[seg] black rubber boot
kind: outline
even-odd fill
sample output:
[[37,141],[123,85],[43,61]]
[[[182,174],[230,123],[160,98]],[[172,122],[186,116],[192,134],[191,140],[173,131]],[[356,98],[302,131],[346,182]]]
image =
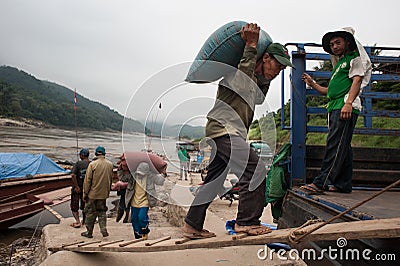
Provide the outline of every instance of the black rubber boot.
[[125,210],[125,216],[123,220],[123,223],[129,223],[130,213],[130,209],[129,208]]
[[119,208],[118,209],[116,218],[116,222],[119,222],[123,216],[124,214],[124,210]]
[[135,239],[139,239],[142,238],[142,235],[141,235],[136,232],[134,232]]
[[146,240],[148,239],[148,235],[150,231],[148,227],[144,228],[141,229],[142,233],[142,237],[145,241]]

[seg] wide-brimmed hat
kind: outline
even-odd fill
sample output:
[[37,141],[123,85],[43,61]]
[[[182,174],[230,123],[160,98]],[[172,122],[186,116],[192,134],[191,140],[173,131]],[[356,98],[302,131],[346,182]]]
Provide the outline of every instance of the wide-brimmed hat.
[[349,41],[350,45],[349,50],[353,51],[357,49],[357,45],[354,36],[354,31],[352,28],[348,27],[342,29],[325,33],[325,34],[322,39],[322,45],[324,50],[328,53],[333,55],[333,53],[330,46],[330,42],[333,37],[337,37],[338,36],[343,38],[347,41]]

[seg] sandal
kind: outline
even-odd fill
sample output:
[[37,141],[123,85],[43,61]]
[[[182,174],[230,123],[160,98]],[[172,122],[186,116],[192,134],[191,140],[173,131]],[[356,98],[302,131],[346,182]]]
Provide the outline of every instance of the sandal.
[[183,235],[185,238],[194,239],[201,239],[214,237],[216,236],[215,233],[209,231],[205,229],[202,229],[200,232],[189,225],[185,223],[185,225],[183,229],[184,233]]
[[251,236],[261,235],[270,233],[272,230],[271,228],[266,226],[260,225],[241,226],[237,224],[235,224],[235,229],[234,229],[236,233],[245,233]]
[[211,232],[207,231],[209,230],[202,229],[204,230],[190,233],[184,233],[184,235],[182,235],[186,238],[193,239],[202,239],[214,237],[216,236],[215,233]]
[[92,234],[90,234],[86,231],[84,232],[83,233],[82,231],[81,236],[88,238],[93,238]]
[[191,239],[201,239],[215,237],[216,235],[214,233],[206,231],[200,231],[202,232],[185,233],[184,232],[183,237],[185,237]]
[[81,227],[81,223],[75,223],[77,222],[70,224],[71,227],[76,228],[80,228]]
[[305,191],[307,191],[308,194],[313,195],[311,194],[315,194],[319,195],[324,194],[324,191],[321,189],[317,187],[313,184],[307,184],[302,186],[299,188]]
[[340,192],[340,190],[334,186],[333,185],[329,185],[328,190],[330,192]]

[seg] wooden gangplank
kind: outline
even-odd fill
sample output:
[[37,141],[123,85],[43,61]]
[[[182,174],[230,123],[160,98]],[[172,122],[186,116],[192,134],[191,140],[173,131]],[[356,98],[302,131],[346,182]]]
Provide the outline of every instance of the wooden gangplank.
[[[232,246],[251,245],[262,245],[276,242],[285,243],[289,243],[289,235],[295,229],[286,229],[276,230],[266,235],[241,237],[234,240],[231,235],[226,235],[205,239],[186,241],[180,241],[181,239],[170,239],[167,237],[161,238],[163,241],[152,240],[152,245],[145,244],[149,241],[142,241],[138,242],[130,240],[124,241],[129,245],[125,245],[119,241],[105,245],[97,242],[86,245],[79,244],[71,245],[66,243],[58,247],[49,247],[49,250],[53,252],[64,250],[79,252],[151,252],[206,248],[219,248]],[[400,237],[400,218],[393,218],[389,219],[369,220],[363,221],[345,222],[325,225],[325,226],[313,232],[304,239],[304,241],[336,240],[339,238],[344,238],[348,240],[357,239],[386,238],[395,238]]]

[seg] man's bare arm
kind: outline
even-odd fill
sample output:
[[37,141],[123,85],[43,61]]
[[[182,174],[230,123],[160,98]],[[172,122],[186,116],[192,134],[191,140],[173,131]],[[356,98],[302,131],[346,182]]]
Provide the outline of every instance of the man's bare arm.
[[308,86],[316,90],[323,95],[327,95],[328,89],[327,87],[324,87],[316,83],[314,79],[309,75],[305,73],[302,75],[302,79],[307,85]]

